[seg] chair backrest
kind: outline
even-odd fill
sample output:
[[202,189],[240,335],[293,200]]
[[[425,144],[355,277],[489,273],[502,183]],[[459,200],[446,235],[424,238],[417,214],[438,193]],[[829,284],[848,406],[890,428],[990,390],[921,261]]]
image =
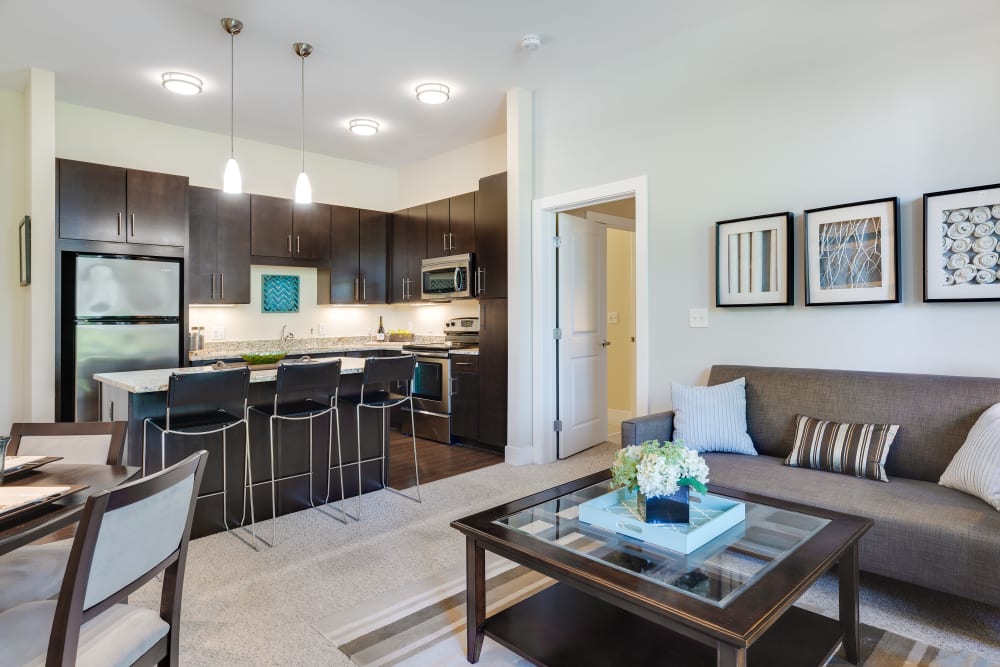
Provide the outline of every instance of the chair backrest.
[[249,391],[250,371],[248,367],[230,369],[191,373],[171,373],[168,385],[167,409],[200,404],[222,404],[235,401],[245,402]]
[[58,656],[77,656],[80,626],[128,596],[160,573],[164,572],[160,609],[160,617],[171,626],[171,645],[176,647],[176,636],[180,615],[180,601],[185,563],[196,499],[208,453],[203,450],[162,471],[96,495],[88,499],[72,546],[55,612],[49,646],[49,663],[59,662]]
[[59,422],[55,423],[13,423],[11,429],[11,440],[7,452],[12,455],[62,456],[62,463],[122,465],[127,422]]
[[341,373],[341,359],[336,359],[329,361],[289,361],[280,363],[277,370],[276,391],[276,401],[289,394],[322,393],[328,398],[336,396],[339,388]]
[[372,357],[366,358],[363,373],[362,385],[367,386],[375,384],[406,383],[408,393],[410,384],[412,383],[416,362],[414,354],[388,357]]

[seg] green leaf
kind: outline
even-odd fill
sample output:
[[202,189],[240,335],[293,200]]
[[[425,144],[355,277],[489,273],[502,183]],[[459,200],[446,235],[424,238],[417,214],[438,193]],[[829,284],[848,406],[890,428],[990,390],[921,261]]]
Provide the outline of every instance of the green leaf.
[[693,488],[702,494],[706,494],[708,491],[707,486],[695,478],[687,477],[683,477],[678,480],[678,485],[683,486],[688,486]]

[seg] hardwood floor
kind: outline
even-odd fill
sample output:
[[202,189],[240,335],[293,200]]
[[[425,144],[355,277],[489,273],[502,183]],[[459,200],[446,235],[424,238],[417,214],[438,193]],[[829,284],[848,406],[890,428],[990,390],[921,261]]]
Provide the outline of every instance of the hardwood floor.
[[[450,445],[422,439],[417,437],[417,452],[420,482],[425,483],[442,479],[504,462],[503,456],[482,451],[459,445]],[[414,470],[411,438],[394,429],[390,432],[390,463],[389,474],[391,486],[398,489],[404,489],[414,485]]]

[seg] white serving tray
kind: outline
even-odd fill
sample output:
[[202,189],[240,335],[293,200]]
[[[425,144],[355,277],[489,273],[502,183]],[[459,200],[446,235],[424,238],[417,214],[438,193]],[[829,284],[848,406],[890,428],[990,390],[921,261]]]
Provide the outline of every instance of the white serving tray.
[[585,502],[579,506],[579,520],[630,537],[685,554],[689,554],[745,520],[745,504],[731,499],[710,494],[702,495],[691,493],[690,524],[648,524],[641,520],[636,509],[636,494],[621,488]]

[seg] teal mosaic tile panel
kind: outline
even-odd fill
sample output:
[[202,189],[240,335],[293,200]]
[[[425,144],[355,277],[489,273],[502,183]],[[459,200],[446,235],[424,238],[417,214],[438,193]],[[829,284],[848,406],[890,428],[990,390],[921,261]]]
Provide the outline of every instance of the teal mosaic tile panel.
[[300,299],[299,276],[287,275],[274,275],[264,274],[262,278],[261,288],[262,298],[262,312],[269,313],[283,313],[298,312]]

